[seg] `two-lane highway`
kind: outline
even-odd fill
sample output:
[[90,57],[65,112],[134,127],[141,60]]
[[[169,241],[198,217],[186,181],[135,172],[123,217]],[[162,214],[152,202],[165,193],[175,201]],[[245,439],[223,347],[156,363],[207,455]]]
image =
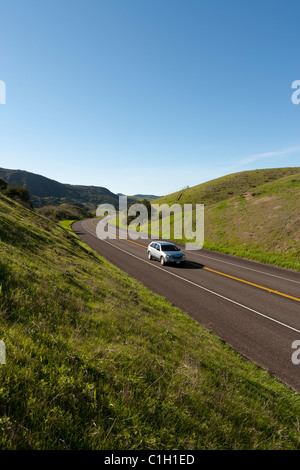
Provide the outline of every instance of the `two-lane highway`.
[[147,247],[150,241],[141,239],[136,240],[120,238],[102,240],[97,237],[96,228],[99,219],[74,222],[72,229],[89,246],[109,261],[141,282],[154,292],[164,297],[214,333],[245,357],[265,368],[283,382],[300,392],[300,364],[295,364],[292,360],[292,354],[296,352],[292,347],[293,342],[300,339],[300,273],[201,249],[196,251],[185,251],[183,245],[176,243],[186,254],[187,260],[185,267],[170,266],[161,266],[159,262],[147,259]]

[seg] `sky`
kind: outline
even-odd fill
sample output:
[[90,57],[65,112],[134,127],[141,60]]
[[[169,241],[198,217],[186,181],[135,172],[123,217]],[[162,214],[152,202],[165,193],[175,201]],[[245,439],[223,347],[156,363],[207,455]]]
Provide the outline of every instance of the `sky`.
[[300,78],[299,46],[300,42],[300,0],[0,0],[0,167],[30,171],[63,183],[102,186],[116,193],[163,195],[231,173],[260,168],[300,166],[300,105],[292,103],[292,83]]

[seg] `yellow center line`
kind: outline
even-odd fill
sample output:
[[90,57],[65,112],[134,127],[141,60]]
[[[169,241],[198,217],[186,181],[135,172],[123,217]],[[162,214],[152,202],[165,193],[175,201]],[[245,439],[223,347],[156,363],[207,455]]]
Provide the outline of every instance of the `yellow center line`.
[[[295,297],[263,286],[245,280],[240,278],[235,277],[225,273],[214,270],[210,268],[204,266],[202,269],[209,271],[214,273],[234,280],[243,283],[247,284],[252,286],[269,292],[284,297],[300,302],[300,298]],[[135,244],[144,248],[147,249],[147,246],[138,243],[123,237],[116,235],[117,238],[124,240],[131,243]],[[199,264],[191,261],[188,261],[188,263],[193,264],[199,266]],[[91,224],[95,227],[96,227],[92,219]]]
[[203,267],[203,269],[232,279],[255,287],[269,292],[272,293],[300,302],[300,299],[278,291],[256,284],[249,281],[248,281],[232,276],[222,272],[217,271],[207,267]]

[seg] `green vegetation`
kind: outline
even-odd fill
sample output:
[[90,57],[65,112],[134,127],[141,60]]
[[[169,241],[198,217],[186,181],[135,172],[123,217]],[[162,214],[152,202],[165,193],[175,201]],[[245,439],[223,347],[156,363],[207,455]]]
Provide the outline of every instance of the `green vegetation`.
[[62,204],[58,206],[45,206],[36,210],[37,213],[46,217],[50,218],[51,220],[58,221],[69,219],[77,220],[89,218],[93,216],[91,213],[79,207],[69,204]]
[[0,178],[0,191],[3,191],[7,189],[8,184],[4,180]]
[[3,194],[12,199],[17,201],[26,207],[30,208],[34,208],[33,207],[30,197],[30,194],[28,190],[24,187],[15,185],[15,184],[11,186],[8,186],[7,182],[3,180],[0,177],[0,190]]
[[269,263],[300,271],[300,171],[299,174],[283,178],[277,181],[259,186],[255,192],[245,192],[242,196],[232,198],[226,202],[207,208],[205,216],[205,247],[247,258],[251,258],[262,262]]
[[[149,200],[145,199],[140,199],[142,200],[135,200],[131,202],[128,204],[126,218],[127,222],[127,226],[136,219],[137,216],[141,219],[143,218],[143,220],[140,222],[142,223],[149,220],[151,217],[151,204]],[[144,219],[143,214],[139,213],[136,215],[134,210],[134,215],[129,215],[131,206],[133,206],[136,204],[140,204],[144,206],[147,211],[147,215]]]
[[71,222],[60,225],[24,207],[0,194],[0,339],[6,342],[7,363],[0,366],[0,449],[7,449],[219,449],[300,449],[299,419],[300,415],[300,397],[262,369],[246,361],[207,330],[162,298],[154,294],[89,249],[70,232]]
[[[181,197],[178,193],[156,200],[155,203],[205,203],[205,239],[204,248],[213,250],[280,266],[300,271],[300,168],[281,168],[283,169],[259,170],[244,172],[227,176],[186,190]],[[171,217],[171,227],[174,221]]]

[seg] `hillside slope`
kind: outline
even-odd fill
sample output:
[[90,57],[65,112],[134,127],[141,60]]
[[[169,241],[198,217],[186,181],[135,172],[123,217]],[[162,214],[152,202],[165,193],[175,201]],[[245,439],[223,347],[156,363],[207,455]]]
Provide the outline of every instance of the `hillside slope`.
[[155,203],[160,204],[165,203],[170,204],[178,203],[182,204],[189,203],[195,203],[208,205],[216,203],[240,194],[247,190],[254,191],[256,187],[269,182],[275,181],[285,176],[293,175],[300,172],[300,167],[268,169],[245,171],[227,175],[223,177],[212,180],[171,194],[157,199]]
[[254,191],[246,191],[242,194],[206,208],[205,215],[205,246],[225,252],[253,258],[262,261],[300,270],[300,172],[292,176],[288,176],[256,187]]
[[15,184],[27,188],[30,192],[31,199],[33,206],[37,208],[50,205],[73,204],[88,210],[96,210],[99,204],[107,203],[112,204],[116,207],[118,206],[118,199],[117,195],[113,193],[106,188],[102,187],[64,184],[37,174],[21,170],[12,170],[0,168],[0,177],[9,184]]
[[156,200],[155,203],[205,203],[204,232],[204,248],[206,248],[288,268],[300,270],[300,167],[266,170],[256,170],[229,175],[186,190],[182,193],[175,193],[166,197]]
[[0,449],[159,449],[300,449],[299,421],[300,413],[300,397],[261,369],[246,361],[185,314],[89,250],[75,237],[55,223],[0,195],[0,339],[6,343],[7,363],[0,366]]

